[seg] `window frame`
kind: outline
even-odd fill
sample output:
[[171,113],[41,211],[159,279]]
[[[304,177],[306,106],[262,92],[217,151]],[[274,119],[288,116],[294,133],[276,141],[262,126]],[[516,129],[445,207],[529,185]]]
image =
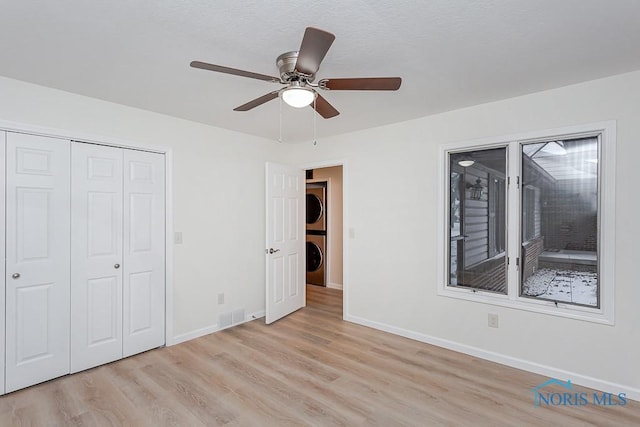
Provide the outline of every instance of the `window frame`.
[[[438,231],[438,265],[437,295],[447,297],[545,314],[610,325],[615,325],[614,305],[615,289],[615,168],[616,121],[601,122],[581,125],[444,144],[440,146],[440,155]],[[520,268],[516,261],[520,258],[522,220],[521,209],[524,190],[520,184],[521,168],[521,145],[528,143],[577,138],[596,135],[600,137],[598,165],[599,184],[598,189],[598,253],[599,271],[598,276],[599,308],[520,296]],[[498,148],[507,146],[506,189],[507,219],[506,254],[508,258],[507,271],[507,295],[477,289],[449,286],[449,219],[449,154],[463,151]]]

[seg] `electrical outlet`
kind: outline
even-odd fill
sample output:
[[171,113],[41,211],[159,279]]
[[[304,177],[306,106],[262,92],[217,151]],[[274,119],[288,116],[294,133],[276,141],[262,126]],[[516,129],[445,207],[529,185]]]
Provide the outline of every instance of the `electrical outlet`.
[[218,303],[219,305],[224,304],[225,301],[225,297],[224,293],[219,293],[218,296]]
[[499,316],[496,314],[488,314],[488,326],[492,328],[498,328],[499,326]]

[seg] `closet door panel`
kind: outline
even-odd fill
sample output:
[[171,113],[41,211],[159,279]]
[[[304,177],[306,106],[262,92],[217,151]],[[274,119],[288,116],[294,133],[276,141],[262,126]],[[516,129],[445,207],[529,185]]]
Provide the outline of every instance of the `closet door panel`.
[[[0,293],[0,394],[4,394],[5,390],[5,381],[4,377],[5,373],[3,368],[5,364],[5,294],[4,290],[6,287],[5,283],[6,279],[5,272],[5,262],[0,262],[0,273],[2,289]],[[6,136],[6,132],[0,131],[0,223],[4,229],[5,221],[5,172]],[[5,231],[0,231],[0,260],[5,261]]]
[[123,319],[124,341],[124,357],[160,346],[164,344],[165,312],[165,199],[165,181],[164,155],[124,149],[125,170],[124,175],[124,283],[124,315]]
[[77,372],[122,358],[122,287],[123,179],[123,149],[73,142],[72,147],[72,265],[71,302],[71,372]]
[[70,215],[69,211],[70,189],[70,141],[16,133],[7,133],[6,166],[6,292],[6,391],[8,392],[60,376],[69,373],[70,312]]

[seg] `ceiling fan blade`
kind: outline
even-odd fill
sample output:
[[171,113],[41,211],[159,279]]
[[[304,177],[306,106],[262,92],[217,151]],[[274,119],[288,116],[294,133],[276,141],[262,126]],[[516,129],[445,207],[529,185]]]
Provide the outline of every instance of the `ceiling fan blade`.
[[305,31],[298,55],[295,70],[301,73],[309,75],[314,75],[318,70],[321,63],[332,44],[335,39],[335,35],[331,33],[312,27],[307,27]]
[[234,108],[234,111],[248,111],[278,97],[279,91],[274,91],[267,94],[250,101],[238,107]]
[[385,77],[383,78],[349,78],[327,79],[323,79],[318,82],[318,88],[330,90],[386,90],[393,91],[398,90],[401,85],[401,78],[397,77]]
[[190,64],[191,67],[196,68],[239,76],[244,77],[252,78],[261,80],[280,83],[280,79],[276,77],[242,70],[232,68],[213,64],[206,63],[198,61],[192,61]]
[[319,94],[318,93],[315,100],[315,104],[311,102],[310,106],[315,109],[317,113],[321,115],[323,118],[328,119],[336,116],[340,114],[328,101]]

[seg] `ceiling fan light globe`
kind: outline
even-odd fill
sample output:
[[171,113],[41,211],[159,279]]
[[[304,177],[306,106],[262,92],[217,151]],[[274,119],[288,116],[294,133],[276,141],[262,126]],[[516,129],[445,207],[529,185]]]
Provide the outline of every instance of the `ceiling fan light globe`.
[[293,88],[288,88],[282,91],[281,96],[285,103],[292,107],[297,108],[302,108],[307,106],[311,104],[315,98],[315,92],[311,89],[300,87],[291,87]]

